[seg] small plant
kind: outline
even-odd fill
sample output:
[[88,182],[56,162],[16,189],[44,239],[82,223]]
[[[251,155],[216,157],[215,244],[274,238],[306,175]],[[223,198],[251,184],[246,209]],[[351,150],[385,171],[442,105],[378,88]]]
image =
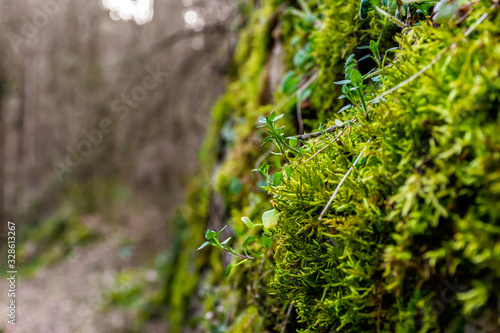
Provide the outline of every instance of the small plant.
[[[381,39],[381,35],[377,41],[371,40],[370,39],[370,44],[366,46],[357,47],[357,49],[361,50],[365,49],[369,49],[372,53],[365,56],[359,59],[358,62],[360,62],[368,58],[369,58],[373,59],[376,63],[378,67],[378,71],[380,71],[385,68],[384,67],[387,61],[387,56],[389,52],[399,49],[398,47],[391,48],[386,51],[383,58],[380,56],[380,52],[379,48]],[[374,73],[375,69],[373,69],[373,70],[369,72],[365,78],[365,79],[368,77],[372,77],[371,73]]]
[[228,226],[224,226],[219,232],[214,231],[210,229],[206,230],[205,235],[206,241],[197,249],[200,250],[209,245],[213,246],[222,251],[224,251],[236,257],[244,259],[235,264],[231,264],[226,267],[225,274],[226,278],[230,273],[232,269],[248,261],[263,258],[273,270],[276,270],[274,266],[266,256],[268,251],[273,246],[273,238],[269,230],[271,228],[277,224],[277,212],[273,209],[264,213],[262,217],[263,223],[254,223],[247,217],[241,217],[242,221],[248,229],[252,230],[256,227],[263,227],[263,232],[260,237],[261,250],[257,252],[253,251],[248,248],[250,244],[254,243],[259,236],[257,235],[249,235],[245,240],[242,246],[243,253],[238,253],[228,245],[231,237],[228,238],[221,242],[219,238],[223,231]]
[[[267,143],[272,143],[278,148],[279,152],[272,154],[279,156],[283,156],[287,163],[291,162],[290,161],[290,156],[289,155],[292,151],[295,156],[299,156],[303,154],[305,150],[298,148],[294,148],[297,144],[297,138],[292,137],[284,138],[284,130],[285,126],[280,127],[276,127],[276,121],[283,117],[283,114],[277,115],[274,110],[269,116],[259,118],[259,122],[264,124],[256,128],[267,128],[267,132],[269,136],[265,138],[262,144],[263,145]],[[288,143],[285,141],[288,140]]]
[[[375,10],[377,12],[381,15],[387,18],[392,22],[404,29],[405,25],[401,20],[402,19],[411,17],[410,12],[410,5],[417,7],[417,13],[422,13],[426,16],[430,15],[429,11],[435,2],[426,0],[361,0],[360,4],[359,17],[362,20],[367,19],[369,11]],[[419,5],[416,3],[422,3]]]
[[[340,96],[339,99],[347,98],[352,104],[345,105],[339,112],[339,113],[352,108],[353,104],[363,111],[365,118],[368,118],[369,112],[369,108],[367,100],[367,95],[374,92],[375,88],[371,85],[364,84],[364,81],[369,78],[376,83],[382,81],[381,73],[387,62],[389,52],[397,50],[399,49],[397,47],[386,50],[383,57],[381,57],[379,48],[381,37],[376,41],[371,40],[369,45],[358,47],[358,49],[368,49],[372,52],[356,61],[353,53],[347,60],[345,66],[345,79],[340,81],[335,82],[333,84],[342,85],[342,89],[343,95]],[[357,68],[357,63],[369,58],[373,59],[377,65],[378,68],[374,68],[365,75],[362,75]],[[339,121],[340,126],[342,122]]]
[[353,104],[358,106],[363,112],[365,117],[368,117],[368,112],[369,110],[365,99],[364,88],[367,86],[363,84],[364,79],[360,72],[356,68],[357,62],[354,58],[354,53],[347,59],[345,66],[346,73],[345,75],[345,79],[340,81],[335,82],[333,84],[342,85],[342,90],[343,94],[338,99],[347,98],[352,104],[345,105],[339,112],[343,112],[344,111],[352,108]]

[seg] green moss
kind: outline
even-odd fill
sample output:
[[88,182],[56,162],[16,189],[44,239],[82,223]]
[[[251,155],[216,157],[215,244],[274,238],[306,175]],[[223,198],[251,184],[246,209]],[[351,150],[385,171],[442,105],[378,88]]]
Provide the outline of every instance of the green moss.
[[[247,332],[280,331],[287,320],[286,332],[398,332],[463,331],[466,325],[485,318],[494,329],[498,328],[500,289],[500,125],[499,112],[500,80],[500,17],[494,12],[467,37],[463,35],[487,9],[487,3],[478,3],[460,27],[444,24],[435,28],[423,23],[402,32],[373,12],[364,23],[358,19],[359,1],[325,1],[319,4],[315,0],[307,2],[322,26],[318,29],[306,25],[275,2],[263,2],[261,7],[250,4],[245,8],[246,26],[240,33],[231,82],[226,93],[213,109],[213,119],[200,155],[203,168],[193,183],[177,218],[177,234],[168,261],[162,266],[164,299],[157,301],[157,311],[166,317],[173,332],[181,331],[187,322],[211,332]],[[203,237],[203,229],[211,226],[210,207],[216,197],[223,198],[225,221],[234,230],[235,248],[240,246],[247,232],[240,220],[241,215],[258,221],[263,212],[271,208],[270,198],[261,188],[263,177],[251,172],[257,161],[273,162],[261,145],[266,133],[255,129],[257,118],[277,109],[286,114],[283,120],[289,135],[296,134],[294,100],[279,87],[273,105],[263,105],[270,49],[273,43],[272,30],[281,29],[286,68],[302,83],[316,71],[319,75],[302,110],[306,125],[312,129],[322,123],[332,125],[337,117],[344,121],[356,116],[357,122],[339,138],[340,130],[305,142],[306,154],[290,163],[291,173],[284,172],[281,185],[272,189],[272,202],[279,214],[279,221],[274,233],[276,245],[273,249],[277,273],[255,261],[234,270],[228,279],[224,279],[220,254],[207,249],[195,252]],[[368,118],[356,106],[350,115],[337,113],[346,100],[338,100],[342,86],[332,84],[345,78],[344,61],[354,51],[357,60],[363,55],[356,48],[380,37],[382,52],[396,44],[400,48],[377,82],[366,80],[368,97],[372,98],[404,81],[435,60],[428,70],[389,95],[379,104],[371,104]],[[363,157],[341,187],[323,219],[317,218],[361,151]],[[297,52],[311,51],[313,67],[296,60]],[[188,318],[191,309],[200,304],[197,317]],[[435,55],[447,48],[438,61]],[[293,311],[287,315],[291,303]]]
[[[353,129],[350,137],[343,136],[340,141],[332,142],[332,134],[307,143],[313,152],[329,143],[330,147],[308,162],[302,159],[295,162],[292,174],[275,190],[277,207],[280,214],[278,249],[274,257],[281,273],[277,274],[272,285],[277,296],[295,303],[299,317],[308,327],[303,332],[324,331],[387,331],[412,332],[446,328],[453,322],[473,322],[474,318],[491,311],[498,316],[500,248],[499,244],[500,220],[499,193],[500,169],[498,108],[500,60],[497,41],[500,35],[496,18],[476,28],[473,36],[463,42],[460,30],[444,27],[437,29],[426,26],[417,27],[398,37],[402,50],[394,66],[383,73],[385,80],[381,88],[393,86],[414,74],[453,41],[457,44],[435,66],[391,95],[387,101],[372,109],[370,121],[361,120],[362,126]],[[366,146],[365,163],[355,169],[341,188],[325,218],[319,221],[319,214],[358,154]],[[466,22],[471,25],[483,12],[478,9]],[[457,283],[463,288],[451,291],[449,284]],[[494,320],[489,323],[497,328],[500,323]]]
[[238,333],[246,333],[261,332],[262,328],[262,321],[259,314],[257,308],[251,306],[245,310],[245,312],[240,315],[230,329],[231,332]]

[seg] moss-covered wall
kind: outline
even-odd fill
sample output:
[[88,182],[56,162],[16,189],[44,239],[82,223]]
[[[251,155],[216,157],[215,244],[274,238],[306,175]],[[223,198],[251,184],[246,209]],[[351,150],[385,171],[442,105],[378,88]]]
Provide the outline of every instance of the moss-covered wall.
[[[400,18],[407,27],[402,29],[371,9],[365,22],[359,19],[359,1],[315,1],[283,2],[278,0],[249,3],[242,9],[247,21],[240,34],[227,94],[217,103],[200,158],[203,167],[179,213],[177,240],[169,254],[171,259],[164,267],[163,297],[153,301],[149,313],[164,316],[175,333],[197,327],[206,332],[355,332],[421,332],[478,330],[482,332],[500,332],[500,101],[500,19],[495,0],[464,5],[454,18],[437,21],[424,13],[433,7],[410,5],[410,16]],[[231,259],[210,247],[197,252],[206,228],[218,230],[227,223],[232,231],[223,232],[234,239],[230,246],[239,250],[247,234],[263,232],[257,228],[249,232],[239,219],[244,215],[258,222],[263,212],[274,207],[279,216],[277,225],[270,229],[275,243],[266,256],[274,263],[276,271],[264,264],[264,258],[236,267],[228,278],[224,278],[224,267]],[[285,126],[285,136],[297,134],[301,120],[307,132],[337,124],[338,128],[303,142],[300,154],[289,153],[288,160],[280,155],[270,174],[281,173],[281,180],[269,183],[254,170],[260,163],[275,164],[269,145],[261,146],[267,132],[257,128],[258,118],[275,111],[286,114],[278,123]],[[379,57],[384,58],[377,73],[368,72],[377,65],[372,59],[352,63],[362,74],[362,93],[355,87],[352,68],[344,65],[352,53],[358,61],[368,54],[370,42],[379,41]],[[272,87],[270,78],[276,71],[271,60],[279,48],[285,51],[281,59],[285,68],[281,86]],[[396,13],[391,1],[373,1],[389,13]],[[351,102],[338,97],[352,87]],[[302,119],[295,112],[299,102]],[[273,98],[264,97],[270,88]],[[334,202],[326,206],[335,191]],[[349,103],[351,108],[338,112]],[[302,96],[297,103],[296,90]]]

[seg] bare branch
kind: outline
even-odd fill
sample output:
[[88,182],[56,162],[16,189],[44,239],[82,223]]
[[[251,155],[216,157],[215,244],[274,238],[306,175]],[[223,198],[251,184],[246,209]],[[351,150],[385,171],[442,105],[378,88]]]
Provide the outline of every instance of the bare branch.
[[[355,166],[361,158],[365,149],[367,145],[365,145],[361,152],[356,159],[353,164],[348,171],[341,180],[338,185],[327,204],[324,208],[319,217],[318,220],[321,220],[333,201],[341,187]],[[371,139],[371,137],[367,142],[366,144],[370,143]]]
[[317,137],[325,133],[331,133],[335,131],[336,129],[345,127],[347,125],[355,120],[355,118],[345,122],[341,125],[334,125],[330,127],[329,127],[323,131],[321,131],[305,134],[294,136],[298,139],[305,140],[307,140],[311,138]]

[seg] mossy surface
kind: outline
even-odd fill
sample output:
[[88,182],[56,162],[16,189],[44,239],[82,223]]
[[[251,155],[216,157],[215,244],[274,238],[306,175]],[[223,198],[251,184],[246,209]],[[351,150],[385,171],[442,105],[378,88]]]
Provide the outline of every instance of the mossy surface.
[[[213,118],[200,158],[203,167],[178,215],[178,234],[165,267],[165,298],[157,302],[157,310],[168,320],[174,333],[191,326],[212,332],[429,332],[448,331],[461,332],[474,326],[493,332],[500,329],[500,204],[500,100],[500,17],[489,0],[473,5],[461,24],[431,24],[430,18],[403,30],[372,11],[365,22],[358,19],[359,1],[308,1],[309,15],[303,3],[264,2],[245,6],[246,24],[241,30],[227,93],[214,108]],[[203,229],[229,225],[233,231],[225,234],[236,240],[230,246],[239,248],[249,233],[239,218],[246,215],[255,221],[273,206],[279,214],[278,225],[272,230],[275,244],[267,254],[276,266],[275,272],[258,259],[236,268],[227,279],[223,277],[228,258],[212,250],[194,251],[203,241]],[[287,169],[273,166],[270,173],[282,172],[281,182],[263,191],[266,181],[252,170],[261,162],[274,163],[268,146],[260,147],[266,133],[256,129],[258,118],[275,110],[286,115],[280,122],[288,136],[298,133],[296,90],[302,91],[301,109],[306,130],[312,131],[355,118],[356,122],[302,143],[303,154],[288,161],[278,157]],[[345,61],[353,52],[357,60],[366,54],[358,48],[380,38],[380,53],[397,46],[375,80],[365,79],[367,102],[401,83],[400,87],[369,107],[366,113],[359,103],[346,112],[337,113],[347,103],[340,98],[342,87],[333,83],[345,79]],[[269,86],[269,59],[280,42],[286,74],[270,101],[263,97]],[[322,219],[318,218],[341,181],[352,168]],[[365,75],[376,64],[362,61],[357,68]],[[316,74],[316,80],[303,91],[300,86]],[[218,197],[224,204],[215,215]],[[476,24],[486,12],[489,17]],[[352,165],[362,152],[356,167]]]
[[[361,127],[354,127],[349,137],[333,140],[337,133],[308,142],[312,153],[328,144],[327,149],[310,160],[300,159],[293,164],[293,171],[274,192],[280,219],[277,235],[279,240],[275,257],[277,266],[282,272],[275,276],[272,286],[277,295],[294,303],[302,321],[308,325],[304,332],[337,330],[350,331],[425,332],[457,325],[464,330],[464,322],[472,322],[483,314],[490,318],[487,329],[498,328],[499,249],[500,211],[498,190],[500,173],[498,102],[499,90],[499,33],[497,17],[477,27],[471,37],[463,38],[464,28],[475,22],[484,11],[477,8],[460,29],[442,26],[437,29],[424,24],[395,37],[402,51],[398,53],[393,67],[384,71],[380,92],[403,81],[431,62],[441,50],[449,48],[442,58],[421,75],[387,97],[386,101],[372,108],[369,121],[361,119]],[[363,164],[355,168],[341,188],[325,217],[318,221],[318,216],[342,178],[364,148]]]

